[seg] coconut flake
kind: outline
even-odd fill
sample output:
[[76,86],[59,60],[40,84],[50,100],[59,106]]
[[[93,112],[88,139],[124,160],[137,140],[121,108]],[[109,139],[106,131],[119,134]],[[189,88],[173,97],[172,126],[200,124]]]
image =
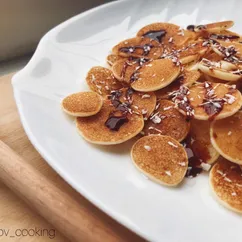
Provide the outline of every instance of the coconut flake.
[[165,173],[169,176],[171,176],[171,172],[169,171],[165,171]]
[[152,97],[148,94],[143,94],[145,95],[141,95],[143,96],[141,98],[143,99]]
[[226,102],[230,104],[234,103],[236,98],[232,95],[230,94],[225,94],[225,97],[227,97],[226,101],[228,101]]
[[178,146],[173,143],[169,141],[168,142],[169,145],[174,147],[177,148]]
[[153,123],[157,124],[161,122],[161,118],[157,115],[155,117],[154,115],[152,119],[151,119]]
[[144,145],[144,147],[147,151],[151,151],[151,147],[147,145]]
[[224,180],[228,182],[232,182],[230,179],[225,176],[224,179]]
[[211,165],[203,162],[202,161],[201,166],[203,169],[203,170],[208,171],[210,170],[211,166]]
[[142,109],[141,112],[143,115],[147,114],[148,111],[144,109]]
[[216,172],[223,176],[224,174],[222,171],[218,170]]
[[168,110],[172,108],[172,106],[167,106],[169,107],[164,107],[163,109],[164,111]]

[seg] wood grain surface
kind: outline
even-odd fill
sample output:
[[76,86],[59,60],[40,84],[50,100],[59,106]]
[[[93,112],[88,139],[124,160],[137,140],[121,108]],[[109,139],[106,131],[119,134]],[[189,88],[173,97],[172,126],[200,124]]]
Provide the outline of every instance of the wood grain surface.
[[[24,159],[24,161],[39,171],[50,182],[74,199],[82,211],[82,220],[79,225],[85,232],[79,241],[97,241],[98,231],[102,231],[98,234],[104,242],[121,241],[127,241],[138,242],[145,241],[118,223],[98,209],[73,189],[51,168],[47,164],[41,157],[31,144],[28,139],[21,125],[14,100],[11,85],[11,75],[0,77],[0,139]],[[0,183],[0,192],[1,196],[0,203],[0,241],[6,242],[10,241],[33,242],[41,242],[54,241],[56,242],[71,241],[66,238],[49,223],[39,215],[8,188],[4,184]]]

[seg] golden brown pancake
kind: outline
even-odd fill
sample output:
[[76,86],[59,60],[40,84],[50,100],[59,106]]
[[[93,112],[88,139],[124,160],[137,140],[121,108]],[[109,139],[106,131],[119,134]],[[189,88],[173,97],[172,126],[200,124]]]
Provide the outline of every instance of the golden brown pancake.
[[210,130],[211,137],[211,141],[215,149],[224,157],[232,162],[242,165],[242,141],[241,143],[242,135],[242,111],[238,112],[232,116],[224,119],[214,121],[211,126],[211,132]]
[[194,32],[201,32],[201,33],[205,32],[214,33],[218,33],[224,30],[231,28],[234,24],[234,22],[232,21],[222,21],[220,22],[216,22],[203,25],[201,25],[193,26],[192,29]]
[[145,121],[146,120],[150,117],[156,106],[156,95],[152,92],[145,92],[147,93],[141,92],[134,92],[133,97],[132,109],[135,111],[135,110],[139,112],[143,115]]
[[204,58],[204,59],[201,60],[198,67],[200,71],[201,71],[205,74],[222,80],[227,81],[233,81],[235,82],[242,78],[242,71],[240,70],[229,70],[232,68],[230,63],[224,62],[226,61],[220,62],[214,62]]
[[142,66],[147,65],[151,62],[151,60],[144,58],[124,58],[114,63],[113,67],[112,65],[112,70],[115,77],[116,78],[120,81],[130,84],[130,83],[134,77],[134,73],[139,70]]
[[[82,137],[91,143],[103,145],[110,145],[119,144],[124,142],[132,138],[138,134],[143,129],[144,123],[143,116],[136,114],[129,114],[127,117],[128,121],[123,123],[123,125],[116,131],[112,130],[105,125],[110,116],[116,109],[112,106],[111,106],[109,101],[104,101],[103,107],[101,109],[99,113],[91,117],[83,118],[78,117],[76,120],[76,125],[79,132]],[[122,115],[118,115],[119,118]]]
[[216,34],[212,33],[210,34],[209,38],[216,40],[220,40],[232,43],[234,42],[238,42],[242,40],[241,35],[238,34],[229,30],[223,30],[218,33],[214,33]]
[[94,92],[78,92],[80,93],[75,93],[68,96],[62,100],[62,109],[68,114],[72,116],[79,117],[86,117],[91,116],[97,114],[100,110],[102,106],[103,102],[103,100],[101,96]]
[[209,179],[211,188],[214,195],[218,202],[225,207],[235,212],[242,213],[242,172],[239,166],[233,163],[232,163],[221,157],[217,163],[213,167],[210,173]]
[[145,126],[143,130],[143,134],[146,135],[156,134],[161,135],[167,135],[175,139],[180,142],[181,141],[186,137],[188,133],[190,128],[190,124],[189,121],[187,121],[185,116],[180,113],[175,107],[174,103],[170,101],[166,100],[161,100],[157,103],[157,107],[153,114],[145,124]]
[[216,22],[204,25],[206,26],[206,30],[211,32],[215,32],[225,30],[230,28],[234,25],[234,21],[222,21],[220,22]]
[[111,66],[113,66],[114,63],[120,60],[127,59],[126,57],[119,56],[117,55],[112,54],[108,55],[106,59],[108,64]]
[[212,164],[216,161],[219,156],[219,154],[216,150],[211,143],[210,138],[210,122],[201,120],[192,119],[191,122],[190,135],[191,139],[191,143],[192,149],[195,154],[201,161],[205,163]]
[[184,70],[171,84],[155,92],[157,98],[162,99],[168,99],[169,97],[169,93],[174,92],[172,91],[178,90],[181,85],[190,86],[199,79],[201,75],[200,72],[195,70],[193,71]]
[[125,57],[131,57],[129,56],[136,57],[143,57],[155,59],[159,58],[159,57],[162,53],[162,47],[160,43],[156,41],[151,39],[138,37],[133,37],[135,38],[128,39],[121,42],[115,46],[114,46],[112,50],[113,54]]
[[176,79],[180,72],[180,67],[176,65],[169,59],[161,59],[152,61],[148,64],[143,66],[139,69],[137,71],[135,77],[135,81],[132,82],[131,85],[132,88],[138,91],[144,92],[155,91],[160,89],[168,85],[173,81]]
[[152,135],[150,136],[146,136],[140,139],[134,144],[132,148],[131,155],[135,167],[153,181],[158,183],[162,185],[171,186],[175,186],[179,184],[183,179],[186,173],[188,165],[188,160],[186,152],[183,146],[179,142],[168,136]]
[[168,23],[163,23],[159,22],[161,23],[155,23],[148,25],[144,27],[138,31],[137,36],[142,37],[154,39],[165,45],[170,46],[180,46],[184,44],[190,39],[192,39],[194,35],[190,32],[182,29],[178,26],[174,24]]
[[217,40],[212,44],[212,48],[214,52],[221,56],[224,60],[229,62],[234,65],[235,70],[240,70],[242,67],[242,44],[238,42],[234,42]]
[[91,90],[103,96],[109,95],[111,90],[117,90],[121,88],[123,88],[122,87],[121,83],[116,80],[111,70],[108,69],[100,66],[96,66],[96,67],[91,68],[87,75],[86,80],[88,85]]
[[144,119],[145,120],[149,119],[148,118],[154,110],[156,106],[156,95],[152,92],[145,92],[147,93],[142,92],[138,92],[129,88],[124,88],[119,90],[119,92],[123,92],[122,93],[119,100],[122,102],[126,102],[130,103],[130,107],[133,112],[138,113],[143,115]]
[[181,113],[194,117],[195,119],[204,120],[216,120],[225,118],[231,116],[235,113],[240,109],[242,104],[242,100],[241,93],[233,86],[228,85],[219,83],[213,83],[206,82],[202,83],[198,83],[189,88],[182,86],[179,91],[173,93],[173,100]]

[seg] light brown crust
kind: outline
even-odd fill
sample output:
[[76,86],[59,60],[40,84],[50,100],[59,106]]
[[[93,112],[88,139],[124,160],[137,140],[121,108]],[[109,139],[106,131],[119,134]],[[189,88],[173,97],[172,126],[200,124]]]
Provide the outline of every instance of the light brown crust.
[[215,149],[224,157],[232,162],[242,165],[242,141],[241,143],[242,135],[242,111],[238,112],[232,116],[225,119],[214,121],[211,126],[211,130],[210,133],[211,137],[211,141]]
[[68,114],[72,116],[81,117],[86,117],[91,116],[97,114],[100,110],[102,106],[103,102],[103,100],[101,96],[94,92],[78,92],[80,93],[75,93],[70,95],[63,99],[62,103],[62,107],[64,111]]
[[[143,57],[155,59],[159,58],[159,57],[162,53],[163,49],[160,43],[154,40],[145,38],[138,37],[134,37],[120,42],[120,43],[113,47],[112,52],[113,54],[118,55],[124,57]],[[121,48],[125,48],[129,49],[137,46],[143,48],[137,48],[130,52],[125,51],[121,51]],[[148,54],[146,54],[143,47],[146,45],[150,45],[151,47],[150,48],[147,46],[147,48],[149,48]]]
[[77,128],[81,136],[85,139],[91,143],[99,144],[104,145],[110,145],[119,144],[124,142],[132,138],[138,134],[142,130],[144,125],[144,121],[142,115],[133,114],[129,116],[129,122],[125,123],[120,127],[119,131],[113,131],[109,129],[105,126],[105,122],[106,122],[111,112],[114,111],[114,107],[110,106],[110,102],[105,100],[103,106],[99,113],[93,116],[85,118],[76,118],[76,124]]
[[[225,84],[217,83],[210,83],[213,89],[217,99],[229,98],[230,97],[226,96],[228,94],[234,98],[234,102],[230,103],[228,101],[224,103],[222,111],[215,115],[212,119],[216,120],[225,118],[233,115],[234,114],[241,108],[242,104],[242,100],[241,93],[236,89],[234,89],[233,93],[230,94],[230,90],[231,86]],[[211,119],[211,116],[205,112],[204,106],[204,102],[206,90],[205,87],[205,83],[197,83],[197,84],[189,88],[189,93],[187,96],[189,102],[191,107],[193,107],[194,111],[194,118],[201,120],[207,120]],[[180,111],[184,114],[185,114],[184,110],[183,110],[179,108]]]
[[186,152],[184,148],[180,143],[168,136],[150,135],[152,136],[146,136],[140,139],[134,144],[132,148],[131,155],[133,162],[136,168],[147,176],[152,180],[160,184],[168,186],[175,186],[179,184],[183,179],[186,173],[188,165],[188,160]]
[[180,72],[180,67],[176,65],[169,59],[158,59],[160,60],[155,60],[151,62],[147,65],[145,65],[137,71],[137,78],[131,85],[132,88],[138,91],[144,92],[148,91],[155,91],[160,89],[168,85],[173,81],[176,79]]
[[212,164],[218,159],[219,155],[219,154],[216,150],[211,143],[210,138],[210,122],[208,121],[204,121],[200,120],[192,119],[190,123],[191,123],[190,130],[189,134],[190,134],[192,141],[191,143],[193,151],[196,155],[199,158],[205,163]]
[[178,90],[181,85],[185,85],[185,86],[189,87],[200,78],[201,75],[200,72],[195,70],[193,71],[184,70],[171,84],[155,92],[157,98],[164,99],[168,99],[169,97],[169,93],[174,92],[172,91]]
[[175,107],[174,103],[170,101],[166,100],[160,100],[157,104],[157,109],[155,110],[153,116],[152,114],[150,118],[145,124],[145,126],[143,130],[143,134],[146,135],[156,134],[161,135],[167,135],[175,139],[180,142],[181,141],[186,137],[188,133],[190,128],[190,124],[189,121],[187,121],[185,116],[180,113]]
[[211,189],[219,203],[225,207],[235,212],[242,213],[242,172],[239,166],[230,162],[225,159],[221,157],[218,162],[214,165],[210,172],[209,180],[210,182]]
[[96,66],[91,68],[88,73],[86,79],[88,85],[91,90],[103,96],[109,95],[111,90],[117,90],[121,88],[122,88],[122,84],[116,80],[111,70],[108,69],[100,66]]

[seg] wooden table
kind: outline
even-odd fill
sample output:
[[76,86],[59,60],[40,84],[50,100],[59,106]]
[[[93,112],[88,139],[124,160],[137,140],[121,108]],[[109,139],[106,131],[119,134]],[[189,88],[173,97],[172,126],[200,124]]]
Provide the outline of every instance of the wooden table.
[[[11,84],[11,75],[0,77],[0,139],[24,158],[25,161],[33,166],[37,169],[52,182],[62,190],[74,197],[78,202],[82,210],[88,213],[88,216],[82,218],[88,221],[91,217],[94,222],[87,230],[87,233],[93,234],[97,225],[105,231],[110,234],[112,239],[107,240],[103,237],[103,241],[107,242],[112,241],[127,241],[138,242],[145,241],[121,225],[105,214],[93,205],[73,189],[45,162],[34,148],[28,139],[24,131],[20,122],[19,117],[14,100]],[[40,242],[53,241],[60,242],[69,241],[58,231],[55,228],[23,202],[20,198],[7,188],[4,184],[0,183],[0,192],[1,196],[0,203],[0,241],[17,241]],[[81,237],[80,242],[84,241]]]

